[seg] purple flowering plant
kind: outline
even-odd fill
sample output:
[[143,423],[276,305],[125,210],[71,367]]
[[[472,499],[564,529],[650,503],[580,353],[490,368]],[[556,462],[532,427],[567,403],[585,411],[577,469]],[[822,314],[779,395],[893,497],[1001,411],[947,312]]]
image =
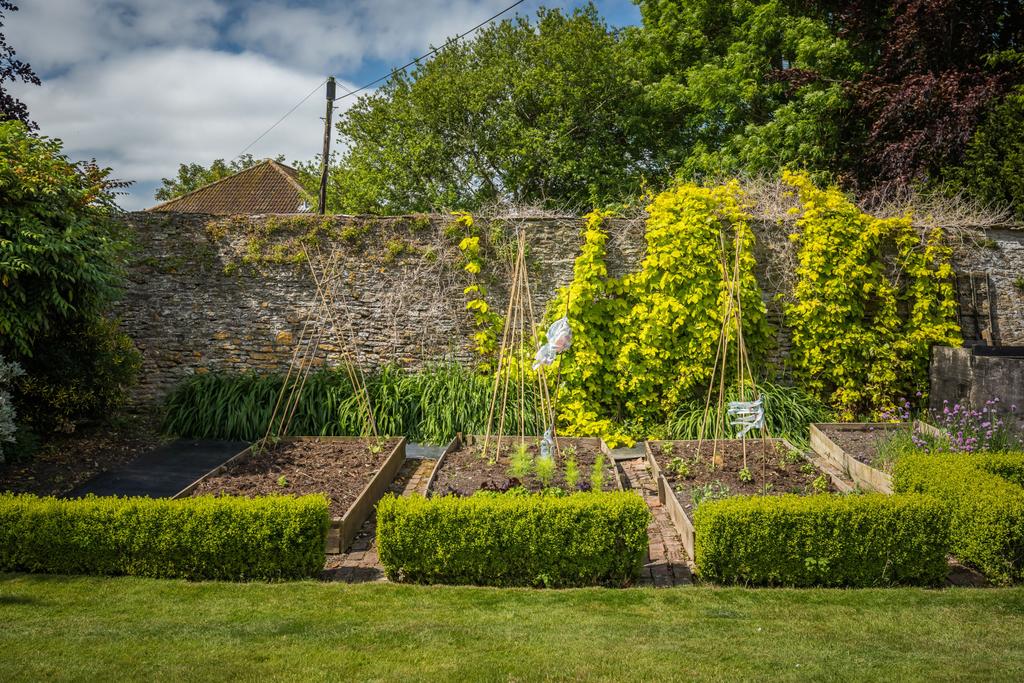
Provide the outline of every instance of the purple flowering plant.
[[[958,402],[951,404],[945,401],[941,412],[937,412],[933,417],[937,426],[945,432],[948,442],[943,449],[958,452],[1000,452],[1018,449],[1024,446],[1021,433],[1017,425],[1018,417],[1018,407],[1012,404],[1005,410],[999,397],[987,400],[979,411]],[[915,434],[915,446],[931,450],[925,441]]]

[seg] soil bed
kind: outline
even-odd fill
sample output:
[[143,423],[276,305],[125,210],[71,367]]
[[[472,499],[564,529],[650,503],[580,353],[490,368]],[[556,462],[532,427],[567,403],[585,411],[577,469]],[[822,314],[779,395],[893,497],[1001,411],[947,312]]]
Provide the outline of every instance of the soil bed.
[[363,490],[398,444],[401,439],[391,438],[377,442],[363,439],[329,440],[302,440],[281,443],[256,452],[232,465],[225,470],[200,481],[190,493],[194,495],[237,495],[250,497],[262,495],[283,494],[303,495],[321,493],[327,496],[330,502],[330,515],[335,518],[344,516]]
[[909,424],[899,424],[895,423],[890,425],[883,424],[865,425],[853,425],[847,428],[842,426],[832,425],[824,426],[819,424],[819,429],[837,446],[859,462],[887,471],[891,470],[892,463],[883,463],[879,461],[879,446],[894,434],[901,431],[906,431],[910,429]]
[[[756,439],[746,441],[747,464],[752,480],[744,481],[739,477],[743,466],[743,445],[738,439],[719,442],[716,448],[711,441],[701,442],[698,458],[698,441],[650,442],[651,451],[661,471],[680,504],[692,517],[695,490],[711,487],[711,493],[703,499],[750,495],[780,495],[792,493],[806,495],[816,493],[814,483],[820,476],[830,492],[836,490],[829,478],[798,453],[793,453],[780,442]],[[686,467],[686,473],[683,477],[672,464],[677,457]],[[712,468],[713,452],[718,463]],[[762,468],[762,455],[766,456]]]
[[[513,456],[520,444],[518,437],[502,437],[500,455],[495,459],[496,438],[489,439],[487,456],[482,458],[483,437],[475,437],[474,441],[448,453],[438,467],[431,489],[432,495],[449,495],[469,496],[480,490],[502,492],[521,486],[532,492],[542,492],[543,487],[534,470],[522,478],[510,474]],[[603,480],[601,489],[605,491],[617,490],[615,469],[612,458],[602,453],[600,439],[587,439],[558,438],[561,455],[555,454],[556,468],[550,485],[566,491],[565,464],[573,452],[579,475],[574,491],[592,491],[591,477],[596,459],[601,456],[603,460]],[[525,441],[530,458],[534,461],[539,453],[538,437],[530,437]]]
[[155,414],[145,413],[138,415],[117,416],[109,422],[98,423],[81,427],[72,434],[45,434],[36,452],[20,459],[10,458],[6,463],[0,463],[0,490],[18,493],[31,493],[42,496],[67,494],[78,486],[102,473],[131,461],[138,456],[172,439],[159,433],[159,419]]

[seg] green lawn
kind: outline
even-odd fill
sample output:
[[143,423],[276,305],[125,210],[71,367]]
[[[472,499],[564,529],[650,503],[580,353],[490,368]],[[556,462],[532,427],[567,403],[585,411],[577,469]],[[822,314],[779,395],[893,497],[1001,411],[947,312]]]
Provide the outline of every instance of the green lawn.
[[141,579],[0,575],[0,680],[78,679],[359,680],[388,679],[483,680],[579,679],[636,680],[736,679],[740,678],[872,680],[955,679],[1024,680],[1024,589],[874,590],[762,590],[705,588],[549,591],[313,583],[265,584],[192,583]]

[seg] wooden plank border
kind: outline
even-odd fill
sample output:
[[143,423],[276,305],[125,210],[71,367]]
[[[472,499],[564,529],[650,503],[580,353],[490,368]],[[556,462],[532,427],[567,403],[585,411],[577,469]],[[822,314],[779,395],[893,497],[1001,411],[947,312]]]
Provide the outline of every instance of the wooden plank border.
[[[395,447],[387,456],[353,503],[342,517],[332,517],[325,545],[325,552],[329,554],[341,553],[351,544],[362,525],[369,517],[378,501],[382,497],[404,463],[407,442],[405,437],[401,437]],[[172,499],[181,499],[189,496],[202,481],[220,474],[233,465],[252,456],[252,445],[251,445],[204,475],[175,495]],[[364,441],[363,437],[322,436],[299,436],[282,438],[280,443],[288,443],[306,441],[336,442],[345,441]]]
[[914,423],[811,423],[810,428],[810,444],[813,451],[833,465],[848,474],[857,485],[864,489],[888,494],[892,493],[892,478],[890,474],[862,462],[848,453],[828,436],[827,430],[831,428],[849,431],[868,431],[877,429],[881,431],[893,431],[905,428],[914,429]]
[[[665,507],[673,524],[680,536],[684,547],[689,556],[690,560],[695,562],[695,528],[692,520],[675,495],[670,483],[661,471],[653,452],[650,441],[644,441],[644,447],[647,464],[657,482],[659,502]],[[829,476],[840,490],[852,490],[852,486],[841,480],[837,482],[835,474],[825,469],[813,458],[804,453],[804,457]],[[801,452],[787,440],[783,438],[775,438],[773,442],[781,442],[783,446],[794,452]]]

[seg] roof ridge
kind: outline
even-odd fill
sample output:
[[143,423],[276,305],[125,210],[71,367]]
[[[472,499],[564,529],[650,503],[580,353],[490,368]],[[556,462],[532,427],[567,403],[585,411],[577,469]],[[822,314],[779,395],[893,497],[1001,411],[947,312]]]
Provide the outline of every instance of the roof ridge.
[[[148,208],[144,211],[155,211],[160,208],[184,199],[190,196],[210,188],[225,181],[232,179],[261,167],[269,164],[269,165],[287,178],[287,174],[276,168],[277,162],[269,157],[244,169],[214,181]],[[295,181],[289,178],[289,180],[301,190],[302,188],[295,183]]]
[[275,170],[279,173],[301,193],[306,193],[305,188],[287,171],[298,174],[298,170],[292,167],[272,159],[267,159],[267,160]]

